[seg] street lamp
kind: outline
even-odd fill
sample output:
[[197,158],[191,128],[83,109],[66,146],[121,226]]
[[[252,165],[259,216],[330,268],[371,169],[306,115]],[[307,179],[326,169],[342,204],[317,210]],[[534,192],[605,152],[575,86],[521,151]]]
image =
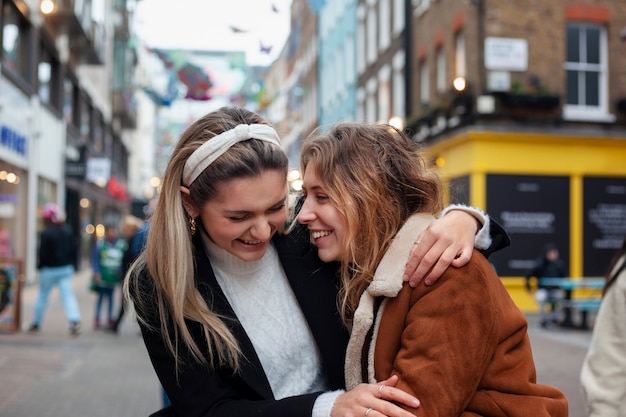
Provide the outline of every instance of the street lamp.
[[52,0],[41,0],[40,5],[40,10],[44,15],[48,15],[54,12],[56,8],[56,3]]
[[458,92],[463,92],[466,88],[466,79],[463,77],[458,77],[454,79],[453,84],[454,89]]
[[398,116],[394,116],[390,118],[388,124],[398,129],[399,130],[403,130],[404,128],[404,122],[402,118]]

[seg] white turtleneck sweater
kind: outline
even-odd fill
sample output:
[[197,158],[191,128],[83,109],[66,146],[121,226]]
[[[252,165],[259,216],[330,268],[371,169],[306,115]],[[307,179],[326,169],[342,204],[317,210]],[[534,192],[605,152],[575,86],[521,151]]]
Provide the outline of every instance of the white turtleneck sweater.
[[274,246],[270,244],[264,256],[259,261],[244,261],[214,244],[204,233],[203,239],[207,248],[207,252],[218,282],[251,341],[262,365],[276,399],[325,390],[319,355],[315,342],[288,282]]

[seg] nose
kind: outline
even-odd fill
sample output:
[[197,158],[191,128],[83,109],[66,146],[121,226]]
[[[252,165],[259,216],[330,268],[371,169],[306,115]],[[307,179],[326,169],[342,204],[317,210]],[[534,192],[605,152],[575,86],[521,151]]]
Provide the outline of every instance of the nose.
[[255,222],[253,226],[251,227],[250,232],[251,236],[255,239],[266,241],[270,239],[272,235],[273,231],[273,227],[271,223],[266,218],[262,218]]
[[297,216],[297,220],[302,224],[307,224],[313,221],[315,217],[314,213],[311,206],[312,204],[309,199],[305,197],[301,208]]

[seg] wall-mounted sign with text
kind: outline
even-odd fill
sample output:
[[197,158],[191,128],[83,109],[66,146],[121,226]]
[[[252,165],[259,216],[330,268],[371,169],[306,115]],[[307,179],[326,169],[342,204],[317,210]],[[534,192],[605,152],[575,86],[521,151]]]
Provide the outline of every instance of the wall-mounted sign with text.
[[511,237],[511,247],[490,255],[490,259],[500,276],[522,276],[533,267],[538,257],[542,256],[542,249],[545,244],[554,242],[560,250],[561,259],[569,267],[570,223],[570,177],[552,176],[498,175],[487,175],[487,213],[501,224]]
[[486,37],[485,42],[484,55],[485,67],[487,70],[510,71],[527,71],[528,67],[528,43],[526,39],[491,37]]
[[626,237],[626,178],[588,177],[583,179],[583,243],[584,253],[583,272],[585,276],[601,276],[605,275],[612,259]]

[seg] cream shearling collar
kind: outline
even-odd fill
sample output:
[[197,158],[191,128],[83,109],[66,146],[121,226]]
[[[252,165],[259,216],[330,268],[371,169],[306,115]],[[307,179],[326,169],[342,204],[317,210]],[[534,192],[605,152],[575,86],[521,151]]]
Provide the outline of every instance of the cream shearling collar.
[[[362,295],[354,315],[351,334],[347,349],[345,367],[346,389],[352,389],[361,382],[361,356],[362,348],[369,330],[376,319],[372,341],[368,354],[368,382],[375,383],[373,358],[379,324],[388,298],[396,297],[402,288],[404,282],[402,278],[404,269],[415,240],[420,233],[428,227],[435,219],[431,214],[415,214],[409,218],[398,232],[377,268],[372,281]],[[380,296],[386,297],[379,309],[375,319],[374,315],[374,307],[375,299]]]

